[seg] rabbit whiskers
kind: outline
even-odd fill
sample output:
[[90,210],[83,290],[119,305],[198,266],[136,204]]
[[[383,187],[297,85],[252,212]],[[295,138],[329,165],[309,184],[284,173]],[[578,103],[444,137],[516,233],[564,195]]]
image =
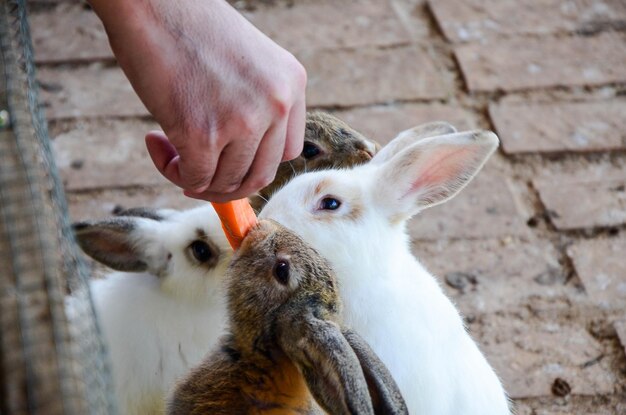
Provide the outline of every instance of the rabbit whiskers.
[[[292,178],[293,176],[294,178],[297,174],[297,173],[292,163],[290,162],[292,161],[288,161],[288,163],[292,170],[293,174]],[[305,162],[306,164],[306,161]]]

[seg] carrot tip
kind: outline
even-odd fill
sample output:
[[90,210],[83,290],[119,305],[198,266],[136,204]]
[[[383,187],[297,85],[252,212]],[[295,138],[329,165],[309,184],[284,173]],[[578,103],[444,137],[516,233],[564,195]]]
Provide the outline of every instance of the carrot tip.
[[243,239],[248,232],[257,222],[256,216],[247,198],[224,203],[212,203],[212,204],[222,223],[222,227],[229,242],[233,249],[238,249]]

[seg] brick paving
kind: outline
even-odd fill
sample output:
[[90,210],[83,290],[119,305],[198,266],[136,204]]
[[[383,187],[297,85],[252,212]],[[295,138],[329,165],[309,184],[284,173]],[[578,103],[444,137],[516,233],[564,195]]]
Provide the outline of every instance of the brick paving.
[[560,268],[558,251],[549,242],[535,238],[504,237],[479,239],[469,243],[464,239],[444,241],[415,241],[413,250],[417,256],[423,258],[426,265],[431,271],[440,277],[443,286],[447,293],[461,309],[466,317],[471,319],[486,313],[504,312],[533,303],[543,302],[555,305],[587,300],[585,294],[571,281],[567,281],[567,274]]
[[[419,46],[404,46],[384,48],[365,47],[354,49],[312,50],[295,54],[309,71],[307,101],[308,106],[343,107],[373,103],[384,103],[392,101],[435,99],[447,97],[448,89],[429,55]],[[415,67],[419,66],[420,70],[416,72]]]
[[[117,117],[148,116],[148,112],[134,92],[121,69],[98,63],[93,63],[87,66],[76,66],[69,70],[65,67],[41,67],[38,75],[41,87],[41,101],[46,110],[48,119],[53,120],[92,117]],[[102,85],[102,88],[95,88],[94,85]]]
[[[583,326],[566,324],[548,320],[529,324],[512,316],[505,316],[501,318],[487,318],[490,328],[485,341],[485,350],[493,355],[493,363],[507,387],[508,392],[512,398],[528,398],[560,394],[552,389],[556,379],[561,379],[570,386],[572,395],[592,396],[598,394],[612,394],[615,389],[616,379],[609,366],[602,362],[603,346],[589,334]],[[563,344],[563,339],[567,339],[567,343]]]
[[[427,121],[446,120],[461,129],[492,128],[501,136],[502,147],[480,174],[454,201],[423,212],[410,223],[414,251],[440,279],[443,287],[460,308],[470,330],[502,378],[520,415],[626,414],[626,130],[626,4],[621,0],[378,0],[251,0],[232,2],[251,21],[304,62],[309,74],[308,106],[333,111],[363,133],[384,144],[402,130]],[[55,153],[68,194],[71,215],[74,220],[108,216],[115,208],[145,205],[180,208],[196,205],[158,175],[143,146],[143,133],[156,126],[115,63],[101,26],[87,6],[63,0],[31,0],[31,23],[43,103],[48,116]]]
[[590,0],[579,0],[567,2],[560,0],[536,0],[522,4],[516,0],[466,0],[459,2],[452,0],[431,1],[431,9],[446,38],[453,42],[478,41],[489,38],[567,33],[590,33],[604,29],[608,26],[620,27],[626,24],[626,4],[620,0],[605,0],[601,2]]
[[624,264],[624,255],[626,251],[626,238],[622,237],[618,238],[613,238],[578,241],[568,248],[567,253],[574,265],[575,269],[592,301],[602,308],[614,308],[623,310],[626,303],[626,280],[624,276],[625,269]]
[[619,150],[626,150],[626,99],[609,100],[584,102],[516,103],[503,102],[489,106],[489,114],[502,141],[502,148],[507,154],[542,152],[583,152]]
[[615,322],[614,326],[619,338],[624,346],[624,350],[626,353],[626,320],[623,320]]
[[479,92],[505,90],[512,91],[550,87],[603,85],[610,83],[626,81],[626,73],[623,69],[626,64],[626,35],[610,33],[590,37],[542,38],[517,38],[484,40],[484,42],[464,44],[455,48],[455,55],[460,65],[469,90]]
[[557,229],[564,230],[569,230],[591,228],[595,226],[606,227],[618,227],[626,221],[626,176],[623,171],[618,172],[606,171],[601,178],[590,178],[586,172],[554,176],[547,180],[538,179],[533,182]]
[[[244,15],[258,28],[288,50],[296,52],[303,50],[318,49],[356,48],[363,46],[381,46],[411,43],[411,33],[408,27],[398,23],[398,17],[391,2],[374,0],[365,0],[344,2],[338,8],[336,0],[319,0],[314,2],[308,1],[296,1],[289,7],[261,7],[243,11]],[[412,27],[423,34],[427,35],[426,24],[417,24]],[[289,29],[285,31],[285,26],[288,21]],[[252,6],[255,2],[249,2]]]
[[374,105],[337,111],[336,115],[351,125],[357,125],[362,133],[384,145],[396,136],[399,132],[421,123],[425,123],[434,120],[445,120],[456,126],[460,130],[477,129],[477,124],[472,112],[459,106],[434,103],[420,104],[408,103],[406,104],[384,105]]
[[[87,122],[82,121],[64,126],[63,131],[56,136],[54,149],[57,166],[61,169],[61,177],[67,190],[71,191],[98,188],[115,188],[123,184],[126,187],[132,186],[164,184],[168,181],[159,174],[154,174],[154,166],[150,159],[142,137],[147,131],[160,129],[156,122],[133,119],[98,119]],[[134,174],[129,176],[128,171],[129,166],[133,166]]]
[[94,13],[78,4],[72,3],[61,4],[53,10],[47,10],[40,12],[35,12],[30,15],[30,21],[33,46],[37,49],[36,62],[41,63],[52,63],[72,61],[86,61],[104,59],[113,59],[113,55],[109,45],[107,37],[101,22]]
[[486,170],[470,184],[456,198],[436,209],[430,209],[423,212],[409,222],[409,231],[415,240],[466,239],[518,236],[529,235],[529,231],[524,219],[524,215],[519,210],[515,200],[515,192],[509,185],[509,181]]

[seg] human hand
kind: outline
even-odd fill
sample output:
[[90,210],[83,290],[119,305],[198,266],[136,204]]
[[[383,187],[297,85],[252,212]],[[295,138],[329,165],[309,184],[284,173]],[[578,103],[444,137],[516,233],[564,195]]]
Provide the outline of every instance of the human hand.
[[165,132],[148,132],[145,143],[156,167],[166,178],[183,189],[188,196],[219,202],[245,197],[272,182],[279,162],[297,157],[302,149],[305,120],[306,71],[294,57],[260,32],[224,1],[188,0],[183,3],[166,0],[92,0],[92,5],[104,23],[115,55],[137,93]]

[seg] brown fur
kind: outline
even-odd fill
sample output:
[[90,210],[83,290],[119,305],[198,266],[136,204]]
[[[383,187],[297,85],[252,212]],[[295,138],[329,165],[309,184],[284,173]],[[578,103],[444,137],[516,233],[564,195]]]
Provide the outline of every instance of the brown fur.
[[292,273],[306,291],[319,292],[323,302],[331,305],[330,309],[336,311],[338,306],[338,300],[329,266],[309,247],[304,245],[298,237],[270,222],[265,222],[246,237],[228,272],[228,299],[231,318],[231,335],[224,338],[219,349],[212,354],[210,359],[192,371],[178,387],[168,409],[169,413],[208,414],[229,414],[244,413],[277,414],[310,413],[312,401],[305,382],[298,370],[277,345],[272,318],[286,301],[291,299],[292,293],[275,281],[271,271],[277,257],[291,257],[296,249],[301,253],[302,261],[297,268],[291,263]]
[[[362,346],[360,338],[351,332],[343,333],[338,321],[340,302],[333,273],[329,265],[316,251],[287,229],[274,222],[262,221],[244,240],[227,272],[230,334],[223,338],[220,346],[199,366],[194,369],[177,385],[168,405],[168,414],[312,414],[315,408],[312,397],[330,413],[347,414],[406,413],[406,408],[398,390],[387,370],[370,349]],[[286,283],[279,282],[274,274],[275,263],[289,262],[290,272]],[[370,384],[381,390],[369,391]],[[375,398],[374,407],[371,396]]]
[[316,186],[314,192],[316,195],[320,195],[330,183],[331,182],[327,179],[322,179]]
[[[370,161],[380,147],[376,142],[363,136],[339,119],[327,113],[321,112],[311,112],[307,114],[304,141],[312,143],[321,149],[321,153],[315,157],[308,160],[301,155],[289,162],[284,162],[280,164],[273,182],[251,198],[251,202],[256,212],[260,211],[265,204],[265,200],[297,175],[309,171],[337,168],[347,168]],[[367,148],[369,142],[375,145],[374,152]]]
[[186,380],[178,386],[174,400],[169,403],[168,413],[181,414],[305,414],[310,413],[311,403],[306,385],[296,367],[284,356],[276,356],[272,358],[241,356],[233,349],[228,349],[228,344],[223,344],[222,349],[212,354],[211,360],[204,362],[190,372]]

